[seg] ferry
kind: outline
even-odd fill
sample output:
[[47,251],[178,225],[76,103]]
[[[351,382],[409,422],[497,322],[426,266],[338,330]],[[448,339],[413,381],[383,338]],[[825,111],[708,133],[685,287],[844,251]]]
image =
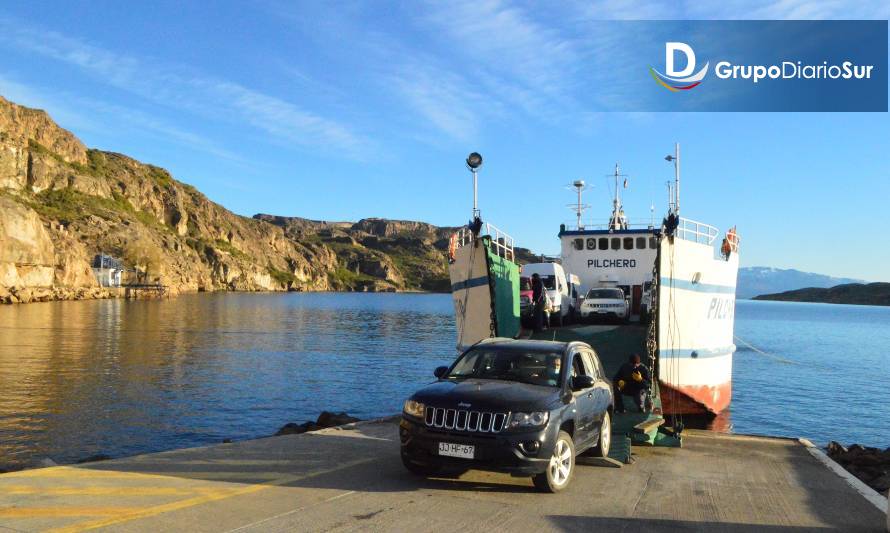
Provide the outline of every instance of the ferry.
[[[729,406],[732,395],[733,328],[740,239],[734,227],[721,232],[718,228],[680,215],[680,144],[666,159],[674,165],[674,180],[669,186],[669,208],[661,223],[632,224],[625,215],[620,194],[620,166],[614,169],[614,194],[609,219],[601,225],[585,223],[581,214],[589,207],[582,203],[583,182],[577,181],[576,223],[560,225],[558,235],[562,252],[556,260],[579,285],[577,301],[594,288],[621,288],[631,309],[626,323],[610,324],[572,323],[534,334],[534,338],[553,340],[584,340],[596,349],[610,377],[632,352],[640,355],[658,378],[652,389],[653,409],[649,416],[719,414]],[[513,237],[482,220],[474,192],[481,158],[466,161],[474,177],[473,219],[450,239],[449,268],[460,351],[484,338],[530,336],[519,321],[519,279],[522,267],[516,261]]]

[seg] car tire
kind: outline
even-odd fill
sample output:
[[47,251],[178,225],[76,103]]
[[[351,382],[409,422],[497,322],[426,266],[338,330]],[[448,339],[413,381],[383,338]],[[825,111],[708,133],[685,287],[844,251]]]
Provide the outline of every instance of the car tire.
[[607,457],[609,453],[611,444],[611,419],[609,411],[606,411],[603,416],[601,423],[598,440],[596,446],[591,450],[591,455],[595,457]]
[[533,477],[533,483],[538,490],[543,492],[556,493],[562,491],[569,485],[575,470],[575,449],[571,435],[564,431],[559,431],[553,453],[545,471]]
[[401,455],[402,463],[408,471],[417,476],[426,477],[434,475],[440,471],[440,467],[437,465],[422,465],[411,462],[409,458],[403,453]]

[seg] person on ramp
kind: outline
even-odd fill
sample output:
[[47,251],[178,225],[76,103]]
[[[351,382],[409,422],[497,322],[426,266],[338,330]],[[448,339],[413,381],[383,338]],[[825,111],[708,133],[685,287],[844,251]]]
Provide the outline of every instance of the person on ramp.
[[546,317],[546,307],[548,302],[545,287],[538,273],[532,275],[531,283],[532,287],[532,298],[534,325],[534,332],[539,332],[546,329],[545,321]]
[[648,412],[648,401],[651,378],[649,370],[642,362],[639,354],[632,354],[627,363],[623,364],[613,378],[616,413],[625,413],[624,396],[632,397],[637,408],[641,412]]

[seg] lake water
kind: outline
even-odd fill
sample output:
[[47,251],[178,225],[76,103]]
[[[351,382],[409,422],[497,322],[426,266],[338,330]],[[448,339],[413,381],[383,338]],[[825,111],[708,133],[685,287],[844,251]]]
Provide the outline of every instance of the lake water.
[[[270,435],[286,422],[314,419],[321,410],[341,410],[362,418],[395,414],[411,391],[431,380],[433,367],[451,362],[455,340],[451,303],[449,295],[292,293],[288,294],[191,294],[164,301],[113,300],[0,306],[0,468],[22,467],[47,456],[62,464],[96,454],[119,456]],[[735,359],[733,404],[727,418],[735,432],[808,437],[820,444],[831,439],[885,447],[890,445],[890,308],[738,301],[736,324],[739,349]]]

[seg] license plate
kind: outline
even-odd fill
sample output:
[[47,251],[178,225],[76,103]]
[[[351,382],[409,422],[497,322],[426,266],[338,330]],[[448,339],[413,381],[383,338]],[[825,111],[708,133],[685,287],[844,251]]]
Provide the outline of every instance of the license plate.
[[473,445],[469,445],[441,442],[438,445],[439,455],[469,459],[473,459],[475,450]]

